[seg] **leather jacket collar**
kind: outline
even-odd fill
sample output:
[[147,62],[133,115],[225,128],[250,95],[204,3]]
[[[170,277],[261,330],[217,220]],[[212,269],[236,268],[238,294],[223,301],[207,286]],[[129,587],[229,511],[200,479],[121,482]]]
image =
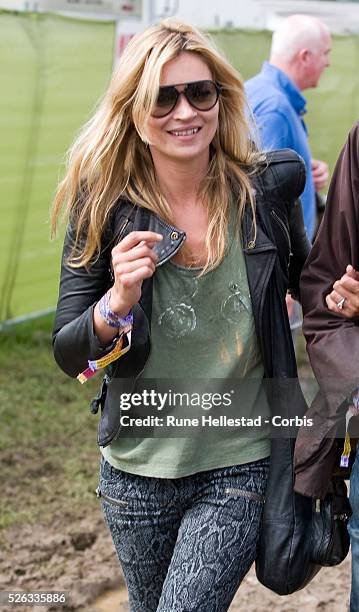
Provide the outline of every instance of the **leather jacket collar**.
[[169,224],[152,212],[148,210],[134,206],[131,202],[122,202],[119,211],[119,218],[116,219],[116,226],[120,229],[116,231],[112,243],[113,247],[127,234],[131,231],[136,231],[143,230],[156,232],[163,236],[163,240],[159,243],[155,245],[154,250],[158,258],[157,266],[161,266],[175,255],[182,245],[186,238],[186,233],[178,228]]

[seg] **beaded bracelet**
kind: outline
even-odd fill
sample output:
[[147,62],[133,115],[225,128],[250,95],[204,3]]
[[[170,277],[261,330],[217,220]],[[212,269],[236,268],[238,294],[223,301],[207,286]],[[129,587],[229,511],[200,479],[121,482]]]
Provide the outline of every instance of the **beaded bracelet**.
[[112,311],[110,304],[111,291],[109,289],[98,302],[99,312],[103,320],[111,327],[120,329],[129,325],[133,325],[133,315],[131,312],[125,317],[121,317]]

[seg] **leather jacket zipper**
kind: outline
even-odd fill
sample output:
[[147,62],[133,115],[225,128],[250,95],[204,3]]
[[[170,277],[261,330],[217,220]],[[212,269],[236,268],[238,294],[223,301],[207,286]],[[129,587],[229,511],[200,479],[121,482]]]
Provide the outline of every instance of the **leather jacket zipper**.
[[282,220],[277,214],[274,209],[271,209],[271,213],[272,217],[276,220],[277,224],[280,226],[286,237],[289,247],[291,246],[291,241],[289,232],[285,224]]
[[120,240],[125,230],[130,221],[131,220],[127,217],[119,232],[118,237],[116,239],[116,245]]

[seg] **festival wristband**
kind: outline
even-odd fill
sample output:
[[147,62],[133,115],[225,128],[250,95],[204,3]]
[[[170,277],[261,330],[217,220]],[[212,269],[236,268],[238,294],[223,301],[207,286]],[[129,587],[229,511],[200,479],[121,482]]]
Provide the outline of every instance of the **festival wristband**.
[[352,404],[347,413],[346,418],[346,433],[343,451],[341,456],[340,463],[340,467],[349,467],[349,462],[351,450],[351,443],[349,433],[348,434],[349,421],[352,416],[359,416],[359,388],[354,393],[351,400]]
[[[127,325],[122,331],[121,334],[116,343],[115,347],[107,354],[103,357],[97,360],[89,360],[88,363],[88,368],[87,368],[77,376],[77,380],[82,384],[83,384],[90,378],[100,369],[105,367],[119,358],[130,350],[131,344],[131,338],[132,326]],[[127,336],[128,345],[123,348],[123,344],[125,335]]]

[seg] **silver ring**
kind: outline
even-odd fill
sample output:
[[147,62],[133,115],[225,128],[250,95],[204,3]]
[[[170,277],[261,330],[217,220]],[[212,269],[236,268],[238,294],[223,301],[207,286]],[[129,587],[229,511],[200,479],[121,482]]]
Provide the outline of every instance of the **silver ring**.
[[344,296],[337,304],[337,308],[341,310],[343,309],[345,301],[345,300]]

